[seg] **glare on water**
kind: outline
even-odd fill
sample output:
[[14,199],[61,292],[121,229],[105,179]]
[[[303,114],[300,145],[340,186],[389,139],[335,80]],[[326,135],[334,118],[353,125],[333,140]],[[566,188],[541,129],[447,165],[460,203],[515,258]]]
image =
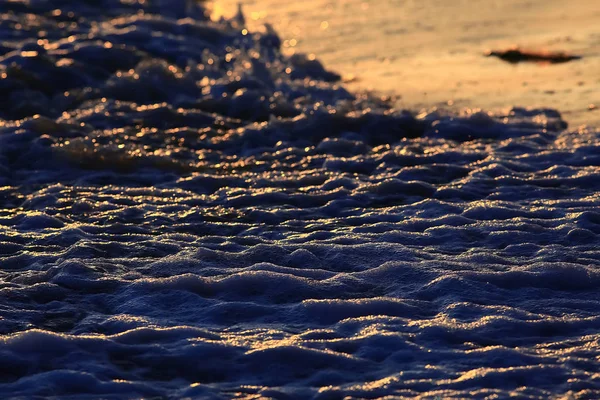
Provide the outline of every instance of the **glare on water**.
[[[283,46],[287,52],[315,53],[329,67],[342,73],[348,86],[355,89],[372,89],[400,96],[399,106],[411,108],[436,106],[479,107],[492,110],[516,105],[528,107],[552,107],[562,110],[568,120],[575,123],[600,121],[600,112],[590,113],[590,105],[600,102],[598,70],[600,66],[598,47],[600,43],[600,1],[577,0],[567,3],[559,0],[507,1],[473,0],[469,1],[409,0],[309,0],[305,1],[249,0],[216,0],[214,6],[219,15],[231,15],[241,2],[251,29],[260,29],[264,23],[272,24],[283,36]],[[482,56],[488,49],[507,48],[515,45],[542,50],[568,51],[584,57],[576,62],[544,68],[537,65],[511,65]]]

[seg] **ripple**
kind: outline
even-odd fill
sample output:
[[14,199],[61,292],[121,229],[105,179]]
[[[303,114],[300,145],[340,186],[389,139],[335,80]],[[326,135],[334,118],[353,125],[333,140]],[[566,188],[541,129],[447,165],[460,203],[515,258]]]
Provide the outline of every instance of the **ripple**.
[[0,334],[0,392],[4,397],[117,398],[159,397],[226,398],[236,397],[313,398],[444,397],[595,398],[600,394],[598,301],[599,277],[599,131],[590,128],[570,131],[556,110],[515,108],[501,115],[467,111],[457,116],[434,111],[417,115],[393,109],[377,97],[350,93],[338,84],[339,77],[308,56],[282,56],[275,32],[248,32],[239,19],[212,21],[202,8],[179,2],[54,2],[3,2],[1,6],[0,84],[5,93],[0,108]]

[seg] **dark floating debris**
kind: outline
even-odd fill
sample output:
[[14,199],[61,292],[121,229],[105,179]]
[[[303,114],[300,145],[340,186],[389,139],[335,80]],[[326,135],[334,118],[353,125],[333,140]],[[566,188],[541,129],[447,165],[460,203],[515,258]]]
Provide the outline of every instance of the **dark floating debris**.
[[563,63],[583,58],[580,56],[574,55],[563,52],[532,51],[516,48],[512,48],[507,50],[490,51],[486,54],[488,57],[493,56],[497,57],[504,61],[515,64],[521,62],[533,62],[547,64],[552,64]]

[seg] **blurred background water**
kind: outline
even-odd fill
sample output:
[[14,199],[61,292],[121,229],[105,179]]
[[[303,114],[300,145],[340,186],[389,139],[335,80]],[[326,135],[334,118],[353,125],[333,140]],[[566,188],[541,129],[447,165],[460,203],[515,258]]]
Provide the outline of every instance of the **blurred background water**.
[[[567,2],[559,0],[468,0],[447,1],[433,0],[317,0],[295,1],[263,0],[216,0],[213,5],[215,15],[234,15],[238,4],[242,4],[250,29],[262,29],[265,23],[271,24],[281,35],[287,52],[314,53],[326,66],[342,73],[348,86],[353,89],[370,89],[399,96],[397,100],[400,107],[415,109],[437,106],[456,108],[479,108],[494,110],[512,106],[558,108],[572,124],[596,124],[599,120],[600,86],[600,2],[592,0],[578,0]],[[533,64],[512,65],[484,55],[487,50],[508,48],[515,45],[536,50],[564,51],[583,56],[580,61],[548,66]]]

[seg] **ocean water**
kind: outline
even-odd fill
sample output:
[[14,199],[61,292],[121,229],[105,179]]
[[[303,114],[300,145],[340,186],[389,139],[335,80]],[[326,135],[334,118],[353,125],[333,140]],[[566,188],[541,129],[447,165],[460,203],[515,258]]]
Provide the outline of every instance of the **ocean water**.
[[[353,91],[376,90],[396,99],[395,107],[419,110],[439,107],[450,108],[456,111],[466,107],[502,112],[514,106],[558,109],[570,124],[600,126],[600,26],[600,1],[590,0],[530,0],[288,0],[215,0],[213,6],[215,14],[229,16],[235,15],[238,3],[242,3],[250,30],[261,30],[264,24],[271,24],[282,38],[283,50],[287,54],[297,52],[314,53],[328,67],[341,73],[345,86]],[[533,63],[510,64],[483,55],[492,50],[504,50],[515,46],[536,51],[565,52],[581,56],[577,61],[546,67]],[[590,111],[590,103],[598,106]]]
[[414,114],[394,109],[383,99],[345,90],[336,75],[311,56],[280,54],[281,40],[273,30],[249,32],[241,16],[213,22],[201,6],[180,1],[1,1],[0,260],[0,394],[1,398],[110,399],[162,398],[223,399],[463,398],[592,399],[600,397],[600,130],[592,128],[570,128],[557,110],[514,108],[502,115],[479,112]]

